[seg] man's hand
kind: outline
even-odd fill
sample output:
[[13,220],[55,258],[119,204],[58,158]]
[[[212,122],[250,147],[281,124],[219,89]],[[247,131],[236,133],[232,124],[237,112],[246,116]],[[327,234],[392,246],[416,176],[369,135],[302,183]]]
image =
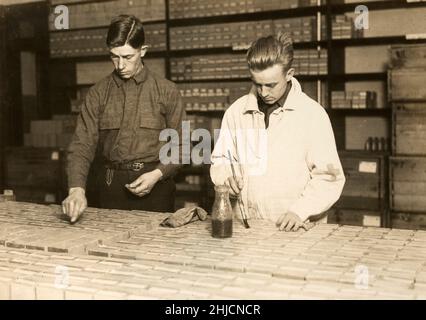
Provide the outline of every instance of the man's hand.
[[161,171],[162,170],[156,169],[155,170],[145,173],[138,177],[136,180],[129,184],[126,184],[126,186],[130,192],[140,197],[142,197],[150,193],[153,188],[158,181],[160,180],[163,175]]
[[229,177],[225,182],[226,185],[230,187],[230,196],[234,197],[238,197],[243,187],[243,181],[242,177],[237,177],[235,180],[233,177]]
[[306,231],[313,227],[314,224],[308,223],[304,223],[297,214],[296,214],[292,212],[288,212],[284,214],[277,220],[276,225],[279,229],[280,231],[284,231],[283,230],[287,232],[292,231],[298,231],[300,228],[304,228]]
[[84,211],[87,207],[87,200],[85,194],[85,190],[79,186],[75,188],[70,188],[68,197],[62,202],[62,209],[63,213],[69,216],[71,223],[76,222],[80,216]]

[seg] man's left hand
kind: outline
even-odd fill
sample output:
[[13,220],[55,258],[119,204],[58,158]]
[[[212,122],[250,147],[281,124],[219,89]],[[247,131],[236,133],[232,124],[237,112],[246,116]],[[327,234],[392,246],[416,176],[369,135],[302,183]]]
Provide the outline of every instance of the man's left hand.
[[307,229],[304,223],[297,214],[296,214],[292,212],[288,212],[284,214],[277,220],[276,225],[279,229],[280,231],[284,231],[283,230],[287,232],[292,231],[298,231],[301,227],[305,229],[306,230]]
[[131,183],[126,185],[129,191],[136,195],[140,197],[142,197],[150,193],[153,188],[155,185],[161,178],[163,174],[162,174],[161,170],[157,169],[154,170],[146,173],[145,173],[140,176],[134,181]]

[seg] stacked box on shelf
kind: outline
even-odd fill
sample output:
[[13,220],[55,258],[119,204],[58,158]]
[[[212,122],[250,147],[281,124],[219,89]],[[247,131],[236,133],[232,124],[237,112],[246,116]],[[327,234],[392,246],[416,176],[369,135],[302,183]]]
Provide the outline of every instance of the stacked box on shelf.
[[426,90],[424,84],[426,80],[426,45],[391,46],[392,68],[388,72],[388,85],[389,99],[392,104],[393,126],[392,125],[393,141],[392,150],[393,156],[390,160],[390,204],[392,211],[392,227],[419,229],[426,229],[426,94]]
[[[177,81],[211,79],[224,79],[249,78],[249,73],[245,54],[219,54],[217,55],[211,55],[195,56],[180,58],[174,58],[170,60],[171,70],[171,81]],[[324,48],[319,51],[315,49],[294,50],[294,55],[293,66],[296,70],[296,75],[314,75],[325,74],[327,69],[327,52]]]
[[336,15],[333,20],[332,23],[332,38],[335,39],[341,39],[362,38],[363,34],[362,30],[364,29],[356,29],[355,27],[353,18],[346,15]]
[[[69,29],[77,29],[99,27],[104,27],[109,25],[113,17],[120,13],[129,12],[139,18],[142,22],[149,21],[165,20],[165,4],[164,0],[142,0],[138,1],[120,0],[113,1],[96,2],[68,5],[69,21]],[[55,24],[55,20],[57,16],[54,11],[55,6],[52,6],[49,18],[49,30],[57,30]]]
[[376,92],[370,91],[332,91],[332,103],[331,107],[334,109],[356,109],[377,108],[377,96]]
[[325,49],[318,50],[314,49],[305,49],[301,50],[294,50],[294,56],[292,65],[295,70],[295,75],[323,75],[327,73],[327,50]]
[[195,49],[204,48],[227,47],[231,47],[235,48],[246,47],[258,37],[269,35],[273,33],[272,22],[271,20],[266,20],[264,21],[258,21],[239,23],[229,23],[204,25],[185,27],[175,27],[170,29],[170,46],[171,50]]
[[[405,224],[409,228],[426,228],[425,220],[426,222],[426,157],[409,157],[395,156],[390,158],[390,204],[392,211],[392,217],[393,227],[401,227]],[[421,224],[417,224],[419,221]]]
[[6,188],[13,190],[17,201],[22,201],[42,203],[57,203],[63,200],[65,193],[64,153],[61,149],[55,148],[14,147],[10,147],[5,150],[5,159],[4,172]]
[[248,93],[251,83],[241,82],[243,83],[216,84],[218,83],[196,83],[178,84],[184,104],[187,111],[211,111],[224,110],[238,98]]
[[171,80],[174,81],[190,80],[213,79],[242,78],[247,78],[249,75],[246,59],[244,54],[224,54],[222,55],[210,55],[196,56],[181,58],[177,58],[171,59]]
[[426,101],[422,103],[411,103],[407,102],[403,103],[393,103],[393,126],[392,130],[393,136],[392,140],[393,142],[393,153],[399,155],[415,155],[426,156]]
[[426,83],[426,67],[418,67],[414,66],[412,67],[406,67],[390,69],[388,72],[388,93],[390,101],[417,101],[426,100],[426,92],[424,84]]
[[31,147],[51,147],[66,148],[70,142],[75,129],[77,117],[74,115],[55,115],[52,120],[35,120],[31,121],[31,126],[30,133],[24,134],[24,146]]
[[300,42],[309,42],[317,40],[317,26],[316,17],[306,17],[290,18],[275,20],[273,20],[274,32],[277,33],[280,31],[285,31],[283,32],[289,33],[295,43]]
[[235,49],[247,49],[253,41],[260,37],[270,35],[276,33],[281,30],[288,32],[292,37],[294,42],[307,42],[316,40],[316,17],[303,17],[301,18],[289,18],[277,20],[252,21],[233,23],[229,23],[202,25],[185,27],[174,27],[170,29],[170,44],[171,50],[177,50],[207,48],[226,47],[231,47]]
[[387,184],[386,177],[387,173],[386,160],[385,155],[376,155],[365,152],[345,152],[341,151],[339,154],[343,169],[346,178],[346,182],[341,196],[331,210],[329,221],[337,221],[342,224],[373,225],[379,226],[384,224],[383,218],[387,208],[386,194]]
[[426,46],[423,44],[416,44],[412,45],[393,45],[391,48],[391,65],[395,68],[399,68],[403,67],[407,68],[414,67],[426,67]]
[[[107,28],[98,28],[100,29],[75,30],[50,32],[50,57],[96,56],[108,54],[108,49],[106,44]],[[144,42],[150,46],[149,51],[166,51],[166,29],[165,24],[159,24],[151,24],[144,26],[146,42]]]
[[315,0],[246,0],[234,0],[230,1],[224,0],[220,0],[212,2],[211,0],[194,0],[190,1],[186,0],[170,0],[169,4],[170,16],[171,19],[176,19],[225,15],[239,14],[244,13],[268,11],[286,9],[307,6],[315,6],[318,2]]

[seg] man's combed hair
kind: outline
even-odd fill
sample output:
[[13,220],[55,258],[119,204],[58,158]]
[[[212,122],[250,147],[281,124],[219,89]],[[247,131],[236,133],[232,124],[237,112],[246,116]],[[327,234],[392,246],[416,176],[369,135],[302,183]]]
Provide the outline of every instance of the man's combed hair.
[[119,47],[128,44],[135,49],[140,48],[144,44],[145,40],[145,36],[144,29],[142,23],[139,19],[132,15],[120,15],[112,19],[108,32],[106,41],[109,48]]
[[247,59],[249,70],[255,70],[262,71],[277,64],[281,64],[284,68],[285,72],[291,68],[293,60],[293,49],[292,40],[288,33],[279,32],[278,34],[260,38],[253,42],[247,52]]

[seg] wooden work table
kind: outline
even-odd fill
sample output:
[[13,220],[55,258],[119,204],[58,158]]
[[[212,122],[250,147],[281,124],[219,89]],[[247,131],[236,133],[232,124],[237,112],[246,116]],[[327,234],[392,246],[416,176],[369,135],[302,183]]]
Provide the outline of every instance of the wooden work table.
[[72,225],[61,215],[59,206],[48,206],[8,201],[0,203],[0,299],[426,299],[426,231],[419,231],[319,224],[309,231],[281,232],[269,221],[250,221],[251,229],[246,229],[235,220],[233,238],[217,239],[211,237],[210,221],[198,221],[179,228],[163,228],[158,225],[168,214],[133,211],[105,210],[89,208],[79,222]]

